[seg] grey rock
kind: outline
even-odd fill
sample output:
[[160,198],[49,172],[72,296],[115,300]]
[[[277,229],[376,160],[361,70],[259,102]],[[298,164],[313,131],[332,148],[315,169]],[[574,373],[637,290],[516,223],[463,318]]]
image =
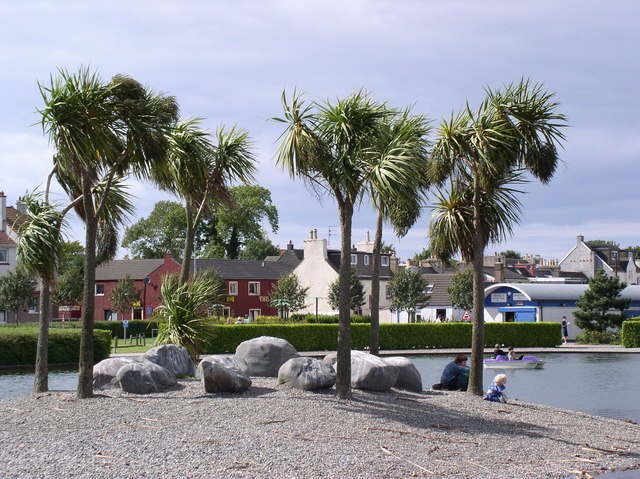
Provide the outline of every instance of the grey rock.
[[[395,385],[398,377],[399,371],[397,367],[387,363],[382,359],[377,356],[357,350],[351,350],[351,386],[356,389],[361,389],[375,391],[386,391]],[[322,360],[327,364],[335,365],[337,361],[337,353],[331,353]]]
[[238,358],[247,362],[249,375],[259,377],[277,377],[279,369],[285,362],[294,357],[299,357],[295,348],[287,341],[283,339],[267,336],[262,336],[241,343],[237,348],[235,353]]
[[119,370],[125,365],[136,363],[141,360],[137,358],[127,357],[120,357],[118,358],[108,358],[94,365],[93,370],[93,385],[94,389],[120,388],[119,382],[116,377]]
[[121,388],[127,392],[141,394],[163,391],[178,383],[175,374],[171,371],[150,361],[144,360],[122,366],[116,376]]
[[214,355],[203,358],[198,367],[198,372],[205,390],[207,393],[226,392],[241,392],[246,390],[251,386],[252,382],[246,372],[248,368],[245,361],[236,357],[230,356]]
[[290,359],[281,366],[278,373],[278,383],[288,385],[294,388],[305,390],[311,390],[329,388],[335,384],[336,378],[336,374],[334,368],[330,365],[318,359],[309,357],[300,357]]
[[405,357],[388,357],[383,359],[386,363],[397,367],[399,371],[398,377],[394,387],[400,388],[416,392],[422,392],[422,379],[419,372],[411,360]]
[[170,370],[175,376],[195,376],[195,366],[189,355],[188,351],[182,346],[171,344],[156,347],[151,349],[144,354],[143,358]]

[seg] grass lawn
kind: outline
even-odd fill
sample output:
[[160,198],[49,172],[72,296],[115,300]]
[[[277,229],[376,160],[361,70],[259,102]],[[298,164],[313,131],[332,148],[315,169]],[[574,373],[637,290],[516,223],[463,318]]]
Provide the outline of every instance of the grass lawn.
[[114,353],[122,354],[131,353],[143,353],[155,347],[155,338],[146,338],[146,345],[142,345],[139,340],[137,345],[134,339],[131,343],[128,338],[125,342],[121,337],[118,341],[117,348],[113,347],[116,343],[112,342],[112,348]]

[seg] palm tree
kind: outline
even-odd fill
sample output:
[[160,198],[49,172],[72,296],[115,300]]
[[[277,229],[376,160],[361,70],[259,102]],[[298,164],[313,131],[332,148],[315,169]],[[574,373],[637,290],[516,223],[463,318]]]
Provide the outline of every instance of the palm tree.
[[422,197],[427,188],[426,175],[429,143],[427,139],[429,124],[425,116],[419,115],[411,115],[411,110],[407,108],[404,112],[383,123],[376,145],[372,152],[374,161],[384,161],[386,156],[403,157],[413,169],[412,182],[404,185],[391,196],[378,193],[373,183],[370,193],[374,205],[378,211],[372,258],[370,346],[370,354],[379,355],[379,315],[380,281],[380,257],[383,223],[385,219],[391,222],[397,236],[404,236],[421,215]]
[[76,211],[85,224],[85,270],[78,386],[77,395],[81,398],[93,397],[93,324],[96,257],[96,242],[100,231],[103,246],[110,245],[104,252],[113,252],[113,227],[119,219],[110,215],[123,213],[117,202],[108,200],[115,180],[131,172],[140,177],[147,177],[152,163],[164,161],[168,143],[166,134],[168,128],[176,119],[178,112],[177,104],[173,98],[152,93],[135,80],[124,76],[116,76],[107,85],[96,73],[92,73],[86,68],[81,68],[76,75],[61,69],[58,77],[52,78],[49,86],[39,85],[45,106],[40,110],[43,129],[55,147],[54,168],[58,181],[72,199]]
[[254,158],[247,133],[243,130],[232,128],[228,130],[221,128],[215,134],[217,141],[214,145],[210,134],[199,128],[200,119],[191,119],[179,123],[173,128],[170,137],[169,161],[153,170],[153,178],[160,188],[167,190],[184,199],[187,220],[184,251],[179,283],[184,285],[188,279],[196,229],[214,202],[230,204],[229,186],[236,180],[247,182],[252,180],[255,171]]
[[375,102],[371,95],[361,91],[342,99],[306,105],[299,94],[294,94],[289,104],[285,92],[282,96],[284,118],[273,118],[287,125],[277,152],[277,163],[293,176],[302,178],[312,190],[320,196],[324,193],[329,193],[334,197],[338,205],[341,229],[341,256],[339,272],[340,291],[336,394],[337,398],[344,399],[351,397],[350,373],[351,369],[350,292],[351,267],[350,262],[352,219],[355,208],[361,200],[369,185],[374,185],[377,192],[382,196],[391,196],[405,184],[413,182],[411,164],[406,157],[390,155],[374,163],[372,152],[383,122],[395,113],[384,104]]
[[430,227],[431,251],[444,259],[459,250],[464,260],[473,263],[474,284],[473,338],[469,392],[482,396],[482,357],[484,345],[484,293],[483,260],[484,250],[489,241],[496,241],[511,233],[511,225],[519,219],[519,204],[516,200],[517,191],[508,185],[524,181],[521,174],[527,173],[546,184],[551,180],[559,162],[557,147],[564,138],[561,129],[566,123],[565,117],[555,111],[559,105],[541,84],[532,84],[527,80],[508,85],[502,90],[486,90],[487,95],[476,112],[468,106],[449,121],[442,122],[432,154],[430,165],[430,179],[442,186],[448,178],[451,184],[448,197],[441,195]]

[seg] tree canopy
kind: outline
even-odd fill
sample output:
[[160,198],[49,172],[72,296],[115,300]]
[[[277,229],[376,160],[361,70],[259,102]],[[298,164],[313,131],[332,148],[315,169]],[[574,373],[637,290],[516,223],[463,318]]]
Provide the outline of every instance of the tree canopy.
[[36,284],[32,276],[21,268],[17,268],[8,272],[0,277],[0,309],[15,312],[16,316],[16,322],[18,322],[17,316],[20,309],[27,306],[34,298],[34,292]]
[[185,208],[178,203],[171,201],[158,201],[147,218],[143,218],[125,229],[121,247],[128,248],[133,259],[161,259],[167,252],[177,258],[180,257],[184,248],[184,242],[186,226]]
[[453,307],[466,310],[471,310],[473,307],[473,271],[469,269],[456,272],[451,278],[451,284],[447,290],[451,302]]
[[305,308],[309,287],[303,287],[300,283],[298,276],[292,273],[287,275],[282,275],[279,279],[278,283],[274,286],[269,295],[271,304],[279,308],[284,313],[283,316],[287,316],[287,312],[295,312]]
[[121,313],[121,319],[125,319],[126,314],[131,312],[136,302],[139,302],[140,298],[140,290],[135,287],[135,282],[128,273],[122,279],[118,281],[110,293],[109,300],[115,310]]
[[422,278],[419,272],[411,269],[404,268],[399,271],[394,276],[389,282],[389,288],[392,295],[391,310],[396,311],[408,311],[410,322],[415,322],[415,314],[418,307],[427,305],[431,297],[427,292],[428,284],[426,280]]
[[[628,308],[631,300],[622,298],[621,291],[628,286],[617,277],[608,277],[603,270],[599,270],[594,277],[589,280],[589,288],[575,303],[580,309],[573,314],[576,326],[586,330],[603,332],[610,328],[620,328],[625,318],[623,311]],[[612,311],[619,311],[618,314]]]
[[[360,309],[366,302],[364,287],[363,283],[359,279],[355,268],[351,266],[350,283],[350,297],[349,310],[354,311]],[[336,310],[339,308],[340,296],[340,278],[337,278],[329,285],[328,302],[331,307]]]

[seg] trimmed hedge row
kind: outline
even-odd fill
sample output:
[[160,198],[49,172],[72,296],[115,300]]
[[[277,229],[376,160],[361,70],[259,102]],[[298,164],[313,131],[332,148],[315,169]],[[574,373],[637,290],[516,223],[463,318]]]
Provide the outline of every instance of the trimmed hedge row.
[[[259,316],[255,319],[255,323],[260,324],[339,324],[339,316],[335,315],[318,315],[317,320],[315,314],[292,314],[286,322],[282,317],[274,316]],[[351,323],[370,323],[371,319],[370,316],[356,315],[351,315]]]
[[[272,336],[286,339],[299,351],[323,350],[334,351],[337,346],[338,325],[330,324],[244,324],[213,326],[212,342],[202,348],[204,354],[232,353],[242,341],[261,336]],[[380,349],[471,348],[472,325],[467,323],[416,323],[414,324],[380,324]],[[489,347],[497,343],[519,347],[552,347],[561,343],[561,327],[559,323],[486,323],[485,328],[485,346]],[[351,324],[352,349],[364,349],[369,346],[369,324]]]
[[640,347],[640,317],[636,318],[629,320],[624,321],[622,325],[622,343],[623,347],[628,348],[633,348]]
[[[162,321],[150,319],[151,320],[128,320],[127,335],[135,335],[142,334],[146,336],[150,336],[153,328],[157,330]],[[123,337],[124,334],[123,321],[94,321],[94,330],[106,330],[111,331],[111,336]],[[56,329],[66,329],[81,328],[81,321],[66,321],[63,323],[52,323],[52,327]]]
[[[37,347],[38,333],[37,328],[29,327],[22,327],[18,328],[0,328],[0,365],[6,366],[19,365],[35,365]],[[49,336],[49,364],[78,363],[79,359],[80,339],[80,329],[50,329]],[[94,362],[98,362],[109,357],[111,349],[111,332],[96,329],[94,333]]]

